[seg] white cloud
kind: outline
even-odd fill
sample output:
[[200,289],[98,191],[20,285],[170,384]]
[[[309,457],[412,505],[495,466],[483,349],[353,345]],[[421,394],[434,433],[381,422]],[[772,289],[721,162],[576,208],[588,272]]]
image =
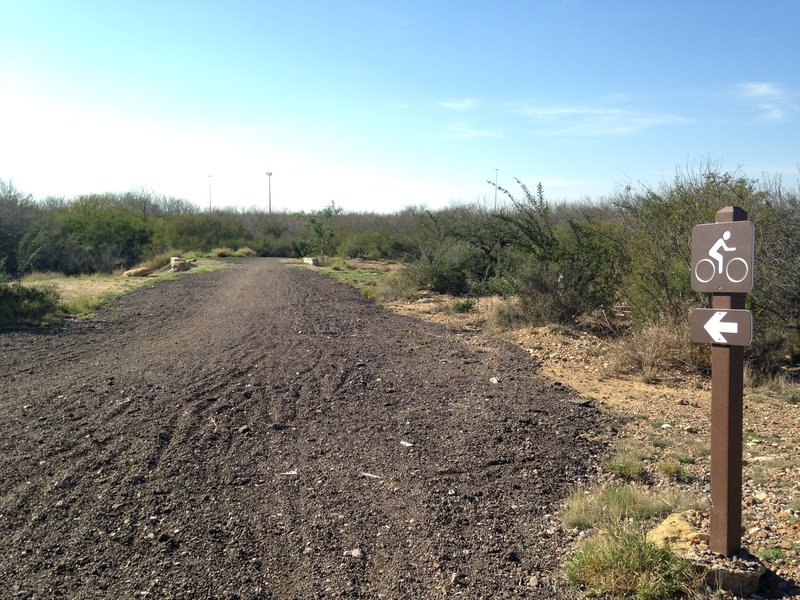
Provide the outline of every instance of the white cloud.
[[736,95],[747,103],[751,103],[759,112],[759,119],[769,121],[784,121],[799,110],[798,105],[789,91],[776,84],[768,82],[748,82],[736,86]]
[[464,98],[464,99],[449,101],[441,101],[437,102],[437,105],[448,110],[463,112],[476,107],[478,103],[478,100],[474,98]]
[[658,126],[689,123],[690,120],[680,116],[660,113],[649,113],[602,106],[533,106],[527,105],[519,108],[520,113],[533,120],[542,127],[540,133],[553,136],[584,136],[588,137],[603,136],[620,136],[634,134]]
[[782,98],[786,93],[778,86],[772,83],[762,82],[751,82],[749,83],[740,84],[738,87],[743,96],[753,98]]
[[502,132],[494,130],[477,128],[466,122],[457,122],[449,125],[446,132],[437,136],[437,139],[454,140],[468,140],[484,138],[500,138],[504,137]]

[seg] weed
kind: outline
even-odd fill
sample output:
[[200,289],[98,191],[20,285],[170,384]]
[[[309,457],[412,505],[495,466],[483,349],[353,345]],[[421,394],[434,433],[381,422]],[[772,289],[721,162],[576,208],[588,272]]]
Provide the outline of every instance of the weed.
[[645,473],[645,469],[640,456],[636,455],[629,451],[620,451],[608,459],[604,460],[602,464],[603,468],[623,479],[631,481],[642,479]]
[[692,464],[696,461],[693,456],[687,452],[675,451],[670,453],[667,457],[668,459],[676,461],[681,464]]
[[635,598],[641,600],[655,600],[672,597],[696,583],[698,578],[694,566],[687,560],[679,557],[667,546],[662,548],[647,540],[644,531],[616,528],[600,535],[593,536],[582,544],[566,564],[565,576],[570,583],[581,588],[587,595],[620,598]]
[[658,377],[650,371],[642,373],[640,377],[641,381],[646,384],[654,384],[658,382]]
[[476,306],[475,300],[471,298],[464,298],[462,299],[458,299],[453,302],[451,306],[452,312],[461,313],[468,313],[474,311]]
[[674,510],[675,506],[687,502],[674,497],[668,498],[654,496],[641,486],[625,484],[623,485],[614,485],[588,490],[577,490],[565,503],[563,522],[568,529],[577,528],[583,530],[598,526],[609,527],[632,519],[636,521],[647,521],[659,515],[664,515]]
[[218,247],[212,249],[210,253],[212,257],[213,256],[222,258],[225,257],[230,257],[235,255],[235,249],[228,247]]
[[795,512],[800,512],[800,500],[796,500],[790,505],[790,509]]
[[784,551],[779,547],[771,547],[773,548],[768,548],[757,551],[756,554],[764,560],[768,562],[773,562],[784,557]]
[[667,477],[679,483],[688,483],[694,479],[679,462],[675,460],[666,460],[658,464],[658,471]]
[[651,442],[654,448],[658,449],[662,449],[666,448],[670,445],[669,441],[663,438],[653,438]]

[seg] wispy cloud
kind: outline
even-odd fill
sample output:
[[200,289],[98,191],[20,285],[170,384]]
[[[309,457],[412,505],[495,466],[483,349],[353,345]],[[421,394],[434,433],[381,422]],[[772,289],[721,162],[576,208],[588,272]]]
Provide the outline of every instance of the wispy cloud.
[[770,82],[748,82],[736,86],[736,94],[746,102],[752,103],[758,111],[761,119],[769,121],[783,121],[800,110],[797,103],[790,92],[778,85]]
[[479,102],[477,98],[465,98],[456,100],[442,101],[437,102],[438,106],[447,110],[463,112],[475,108]]
[[485,138],[501,138],[505,136],[502,131],[478,128],[467,122],[456,122],[449,125],[446,132],[435,137],[439,139],[450,140],[469,140]]
[[660,113],[650,113],[604,106],[582,106],[578,105],[548,106],[525,105],[519,108],[520,113],[538,123],[542,128],[543,133],[550,135],[597,137],[604,136],[621,136],[634,134],[658,126],[689,123],[691,120],[680,116]]

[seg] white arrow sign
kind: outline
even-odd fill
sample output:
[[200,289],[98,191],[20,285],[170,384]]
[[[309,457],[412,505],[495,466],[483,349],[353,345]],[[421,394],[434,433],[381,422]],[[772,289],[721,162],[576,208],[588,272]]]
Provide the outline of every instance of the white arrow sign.
[[723,344],[727,343],[727,339],[721,333],[730,333],[734,334],[738,333],[738,323],[734,322],[723,322],[722,319],[727,315],[727,311],[718,311],[705,323],[704,328],[714,341],[714,342]]

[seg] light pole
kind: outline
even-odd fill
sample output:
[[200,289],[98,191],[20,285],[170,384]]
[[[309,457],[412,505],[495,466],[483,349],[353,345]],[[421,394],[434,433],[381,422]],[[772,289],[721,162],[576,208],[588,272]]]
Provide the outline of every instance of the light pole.
[[272,214],[271,203],[271,179],[272,173],[271,171],[269,172],[265,172],[268,177],[268,200],[269,214]]
[[208,181],[209,201],[209,211],[210,213],[212,209],[211,192],[211,177],[212,177],[209,173],[208,177]]

